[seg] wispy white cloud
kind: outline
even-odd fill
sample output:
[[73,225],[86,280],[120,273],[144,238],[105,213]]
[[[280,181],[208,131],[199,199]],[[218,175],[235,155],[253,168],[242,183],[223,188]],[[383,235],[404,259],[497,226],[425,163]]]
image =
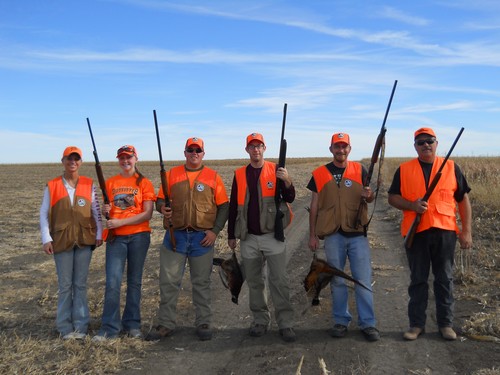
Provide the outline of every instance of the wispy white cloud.
[[164,49],[137,48],[111,52],[100,52],[88,50],[35,50],[25,53],[29,57],[39,59],[78,62],[101,62],[105,61],[114,62],[129,62],[170,63],[229,64],[254,63],[287,63],[323,61],[348,60],[355,60],[362,61],[363,57],[359,55],[340,53],[286,53],[282,54],[268,53],[241,53],[222,50],[209,49],[205,50],[177,51]]
[[[327,24],[324,16],[294,9],[290,7],[284,7],[267,12],[269,5],[265,3],[252,7],[245,7],[238,3],[222,3],[207,5],[187,5],[169,2],[126,0],[126,2],[141,6],[146,6],[174,10],[181,12],[201,14],[211,16],[260,22],[288,26],[338,38],[356,41],[410,51],[422,56],[432,56],[436,57],[445,56],[458,58],[449,62],[455,61],[461,65],[468,61],[462,57],[463,48],[458,43],[451,45],[421,42],[418,37],[412,35],[408,30],[382,30],[378,31],[347,28],[337,28]],[[425,18],[409,15],[393,7],[385,7],[380,14],[386,17],[398,20],[405,23],[420,26],[426,26],[431,22]],[[471,63],[498,66],[500,63],[496,52],[491,52],[487,54],[480,54],[484,59],[467,55]],[[500,47],[496,44],[490,47],[498,47],[489,51],[498,51]],[[490,6],[494,6],[492,2],[484,0]],[[231,10],[221,10],[222,6]],[[480,42],[475,48],[480,49]],[[469,47],[474,47],[473,42]],[[305,58],[301,54],[300,58]]]
[[389,6],[385,6],[379,13],[380,16],[386,18],[402,22],[408,24],[418,26],[426,26],[430,24],[430,21],[424,18],[411,15],[407,14],[400,10]]
[[400,113],[424,113],[442,111],[470,110],[473,106],[473,103],[466,101],[459,101],[451,103],[435,105],[429,104],[422,104],[417,106],[409,107],[404,108],[399,110]]

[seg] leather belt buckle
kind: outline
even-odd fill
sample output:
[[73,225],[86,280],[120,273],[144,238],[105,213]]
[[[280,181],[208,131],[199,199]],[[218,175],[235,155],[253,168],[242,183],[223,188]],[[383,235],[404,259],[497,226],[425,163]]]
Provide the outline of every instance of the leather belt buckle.
[[197,232],[196,231],[194,228],[190,227],[186,227],[185,230],[187,233]]

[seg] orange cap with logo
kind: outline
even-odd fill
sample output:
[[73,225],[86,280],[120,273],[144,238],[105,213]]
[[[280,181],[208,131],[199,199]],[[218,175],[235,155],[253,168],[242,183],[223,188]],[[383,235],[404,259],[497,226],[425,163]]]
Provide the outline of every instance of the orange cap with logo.
[[426,134],[436,138],[436,135],[432,128],[427,127],[423,127],[415,131],[414,135],[414,139],[416,139],[418,135],[422,134]]
[[117,154],[116,158],[118,158],[122,155],[125,154],[131,156],[136,156],[137,159],[138,155],[135,147],[131,145],[124,145],[117,150]]
[[336,133],[332,135],[331,144],[341,143],[345,143],[349,145],[350,145],[350,138],[348,134],[346,133]]
[[248,146],[251,142],[256,140],[265,145],[264,139],[262,134],[258,133],[252,133],[246,137],[246,146]]
[[81,149],[75,146],[69,146],[67,147],[66,147],[63,153],[63,158],[68,156],[74,153],[78,154],[80,157],[81,159],[82,157],[82,153]]
[[204,142],[201,138],[197,137],[192,137],[187,139],[185,147],[187,150],[187,148],[195,146],[201,148],[204,152]]

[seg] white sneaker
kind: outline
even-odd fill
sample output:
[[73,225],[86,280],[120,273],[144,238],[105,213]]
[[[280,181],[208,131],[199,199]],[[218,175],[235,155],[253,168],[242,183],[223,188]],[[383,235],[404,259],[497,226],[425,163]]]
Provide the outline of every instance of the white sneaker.
[[71,340],[76,338],[75,336],[75,332],[70,332],[70,333],[63,335],[62,338],[64,340]]
[[140,329],[131,329],[127,332],[127,336],[131,338],[139,339],[143,339],[143,335]]
[[73,339],[77,340],[81,340],[85,339],[86,335],[87,334],[79,332],[77,331],[73,331],[75,332],[71,332],[63,336],[62,337],[63,340],[73,340]]
[[75,331],[74,333],[73,331],[74,339],[79,340],[84,340],[87,335],[86,334],[81,332]]
[[107,337],[103,335],[97,335],[93,336],[93,337],[91,341],[95,343],[98,343],[103,342],[107,340]]

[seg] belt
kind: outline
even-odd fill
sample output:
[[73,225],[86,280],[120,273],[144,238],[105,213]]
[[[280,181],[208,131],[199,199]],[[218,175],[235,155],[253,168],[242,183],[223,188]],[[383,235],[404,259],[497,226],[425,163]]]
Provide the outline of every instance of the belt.
[[186,232],[188,233],[197,232],[199,232],[193,228],[189,226],[181,230]]

